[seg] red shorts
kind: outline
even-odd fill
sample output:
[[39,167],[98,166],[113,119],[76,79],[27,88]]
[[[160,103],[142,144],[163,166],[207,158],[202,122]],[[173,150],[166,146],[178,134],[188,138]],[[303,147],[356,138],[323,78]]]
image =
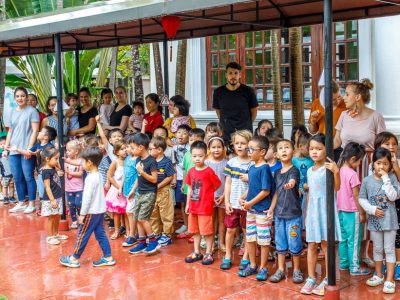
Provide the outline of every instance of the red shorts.
[[213,235],[214,231],[213,224],[212,215],[202,215],[194,214],[190,213],[188,219],[188,229],[189,233],[194,234],[198,234],[206,236],[209,235]]
[[233,211],[230,215],[226,214],[224,219],[224,223],[226,228],[236,228],[240,225],[242,229],[246,229],[246,216],[247,212],[245,210],[237,209],[233,209]]

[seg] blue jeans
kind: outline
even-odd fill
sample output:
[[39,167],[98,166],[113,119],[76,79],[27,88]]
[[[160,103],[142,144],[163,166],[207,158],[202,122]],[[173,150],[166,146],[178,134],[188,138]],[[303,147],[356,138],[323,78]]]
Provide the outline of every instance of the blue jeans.
[[36,201],[36,188],[37,190],[36,182],[34,177],[35,157],[31,157],[30,159],[25,159],[23,155],[9,155],[9,162],[12,174],[13,175],[19,201],[24,201],[26,193],[28,196],[30,201]]
[[75,222],[77,221],[77,215],[81,214],[80,213],[80,209],[82,204],[82,191],[78,191],[80,192],[66,192],[66,196],[69,206],[70,213],[72,221]]
[[302,216],[291,219],[284,219],[275,217],[275,237],[276,249],[279,254],[286,254],[288,249],[292,255],[299,255],[302,251]]

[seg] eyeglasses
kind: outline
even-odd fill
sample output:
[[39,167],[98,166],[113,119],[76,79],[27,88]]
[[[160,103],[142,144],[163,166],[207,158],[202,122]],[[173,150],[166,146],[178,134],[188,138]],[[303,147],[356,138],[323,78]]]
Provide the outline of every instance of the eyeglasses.
[[255,151],[259,151],[263,149],[259,148],[245,148],[245,151],[250,154],[251,154]]

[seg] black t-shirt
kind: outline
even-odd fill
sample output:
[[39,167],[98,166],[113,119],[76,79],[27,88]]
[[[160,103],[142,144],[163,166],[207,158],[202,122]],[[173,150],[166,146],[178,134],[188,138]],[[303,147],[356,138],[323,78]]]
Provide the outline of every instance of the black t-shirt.
[[123,108],[118,111],[116,111],[116,110],[118,106],[118,102],[115,106],[113,111],[110,116],[110,126],[120,126],[123,116],[127,116],[129,118],[132,114],[132,109],[130,105],[126,104]]
[[[140,193],[157,192],[157,183],[152,183],[147,180],[142,176],[141,177],[138,173],[138,192]],[[157,172],[157,163],[155,159],[151,156],[150,155],[145,159],[143,160],[139,157],[136,162],[136,167],[140,161],[141,163],[142,161],[144,172],[150,175],[151,175],[152,172],[156,170]]]
[[[93,107],[86,112],[84,113],[80,110],[83,109],[79,107],[78,109],[77,107],[78,114],[79,112],[78,117],[79,127],[81,128],[86,126],[89,124],[89,120],[92,118],[95,118],[98,114],[97,108]],[[93,135],[95,132],[95,128],[93,131],[87,132],[88,134],[92,133]]]
[[[284,219],[292,219],[298,217],[302,215],[301,205],[299,192],[300,174],[298,169],[294,166],[293,166],[283,174],[280,170],[275,173],[276,193],[278,193],[278,197],[277,202],[274,213],[276,217]],[[292,189],[284,190],[284,185],[288,183],[292,178],[296,181],[295,185]]]
[[[51,180],[50,181],[50,186],[54,199],[57,199],[62,197],[63,191],[62,193],[61,181],[55,169],[42,169],[42,177],[44,182],[47,179]],[[45,189],[45,192],[43,196],[43,200],[50,200]]]
[[246,85],[242,84],[234,91],[228,90],[225,85],[218,88],[214,91],[213,98],[213,109],[220,109],[220,121],[224,134],[224,140],[226,141],[230,140],[231,134],[237,130],[247,129],[248,130],[253,131],[250,109],[257,107],[258,103],[253,89]]

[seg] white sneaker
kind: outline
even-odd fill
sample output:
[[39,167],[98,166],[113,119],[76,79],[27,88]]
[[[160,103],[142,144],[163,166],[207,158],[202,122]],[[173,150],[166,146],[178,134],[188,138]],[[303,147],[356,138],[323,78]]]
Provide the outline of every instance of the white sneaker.
[[46,238],[46,242],[51,245],[59,245],[60,243],[60,242],[57,238],[53,236],[50,236]]
[[27,207],[28,206],[24,205],[20,202],[8,211],[11,213],[15,213],[25,211],[25,210]]
[[186,232],[188,228],[186,227],[188,226],[182,225],[177,231],[176,229],[176,233],[179,234]]
[[30,214],[32,213],[37,209],[33,206],[29,205],[29,207],[28,205],[24,211],[24,214]]
[[4,200],[4,196],[3,193],[0,192],[0,201],[3,201]]
[[385,281],[384,282],[384,277],[380,278],[380,277],[376,275],[372,275],[374,276],[372,277],[366,281],[366,283],[368,286],[375,287],[384,283]]
[[384,282],[383,293],[390,294],[396,293],[395,292],[395,288],[396,286],[394,282],[388,281],[386,281]]

